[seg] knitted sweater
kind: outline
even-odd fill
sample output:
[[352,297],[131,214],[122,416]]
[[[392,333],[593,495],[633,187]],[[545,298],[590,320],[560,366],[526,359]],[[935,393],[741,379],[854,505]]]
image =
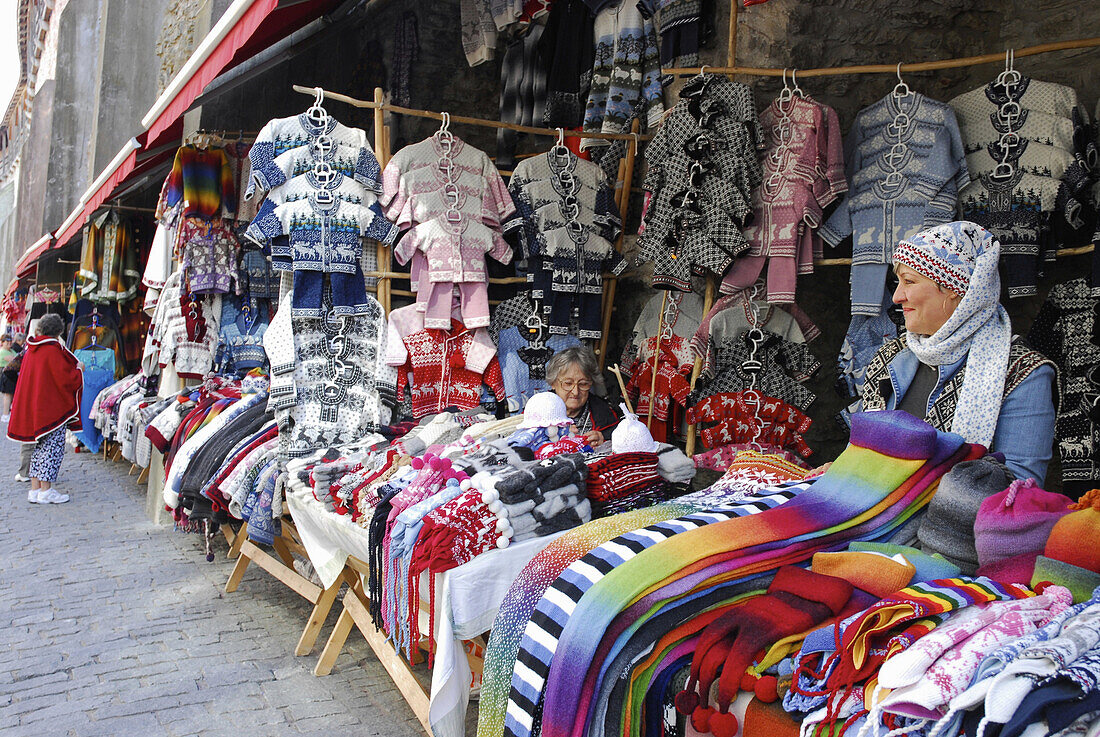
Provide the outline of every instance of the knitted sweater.
[[263,344],[263,336],[268,326],[269,318],[269,307],[267,302],[254,306],[235,297],[224,297],[222,303],[219,342],[216,360],[218,366],[231,373],[240,373],[266,365],[267,359]]
[[332,170],[346,177],[354,179],[366,188],[376,193],[381,191],[381,167],[372,150],[368,146],[357,147],[334,143],[324,148],[312,140],[309,144],[290,149],[277,156],[272,162],[258,169],[252,168],[252,178],[263,191],[272,190],[294,178],[312,171],[321,162],[327,163]]
[[[274,208],[269,214],[261,215],[248,227],[264,241],[271,243],[272,258],[289,259],[294,270],[349,273],[356,273],[363,248],[362,238],[365,236],[390,245],[396,237],[398,228],[386,220],[377,204],[354,204],[332,197],[329,202],[322,202],[316,191],[303,199],[285,203]],[[289,239],[285,247],[273,239],[287,235]],[[278,259],[272,263],[277,270],[287,268]]]
[[185,217],[180,224],[179,243],[182,254],[181,265],[185,272],[189,290],[193,293],[225,293],[230,292],[237,280],[236,262],[239,244],[232,230],[220,221],[213,222],[193,217]]
[[[650,128],[657,126],[663,111],[663,91],[660,78],[660,59],[655,28],[651,20],[644,18],[633,3],[623,2],[614,7],[608,7],[597,14],[594,26],[596,43],[595,60],[583,127],[586,132],[620,133],[627,130],[634,106],[639,103],[645,108]],[[587,139],[582,142],[582,147],[606,145],[606,141]]]
[[182,273],[178,271],[170,276],[159,301],[148,332],[141,365],[147,376],[158,373],[158,369],[173,364],[177,373],[183,378],[202,378],[211,369],[218,340],[218,318],[221,298],[218,294],[210,302],[183,293],[181,287]]
[[303,457],[318,449],[354,442],[389,420],[375,386],[375,379],[382,360],[386,322],[381,306],[369,296],[367,314],[332,317],[312,318],[291,318],[290,300],[293,295],[286,295],[264,337],[264,345],[270,359],[272,380],[269,406],[280,420],[280,444],[285,457]]
[[1087,278],[1079,278],[1054,286],[1036,318],[1028,335],[1028,342],[1057,364],[1059,386],[1063,399],[1058,409],[1056,433],[1061,464],[1064,492],[1074,497],[1100,485],[1100,460],[1096,453],[1097,421],[1091,409],[1097,390],[1092,377],[1100,363],[1100,348],[1093,342],[1096,300],[1091,294]]
[[883,265],[891,264],[894,245],[922,229],[954,220],[957,193],[970,182],[960,130],[951,107],[915,93],[902,99],[891,94],[860,112],[852,125],[846,145],[846,167],[849,178],[849,194],[818,232],[825,241],[834,246],[850,235],[853,239],[852,314],[876,315],[880,312],[885,285]]
[[738,392],[753,386],[765,395],[779,399],[805,412],[816,396],[800,383],[806,380],[820,368],[820,364],[804,344],[792,342],[763,329],[764,340],[754,357],[763,366],[757,375],[745,370],[745,365],[752,354],[748,341],[750,335],[747,331],[740,336],[726,341],[716,348],[716,377],[696,388],[696,394],[700,399],[725,392]]
[[[270,166],[279,155],[296,148],[305,146],[323,134],[327,136],[335,143],[355,149],[365,149],[369,150],[365,132],[360,129],[346,127],[330,116],[323,127],[312,121],[304,112],[296,116],[271,120],[260,130],[248,156],[252,171],[261,171],[268,170]],[[258,185],[262,194],[265,189],[262,182],[253,177],[246,188],[245,197],[249,199],[255,196]]]
[[754,151],[763,141],[750,88],[722,77],[704,75],[685,84],[679,101],[646,149],[647,173],[644,185],[652,194],[639,244],[643,258],[655,262],[654,286],[691,291],[691,274],[706,271],[722,277],[736,256],[750,247],[740,228],[751,213],[751,191],[761,180],[761,170]]
[[[184,216],[196,216],[208,219],[219,217],[223,212],[231,216],[236,210],[236,192],[229,160],[225,152],[220,149],[202,149],[192,146],[183,146],[178,150],[171,170],[165,184],[165,196],[162,206],[170,209],[182,201]],[[157,219],[163,214],[158,206]]]

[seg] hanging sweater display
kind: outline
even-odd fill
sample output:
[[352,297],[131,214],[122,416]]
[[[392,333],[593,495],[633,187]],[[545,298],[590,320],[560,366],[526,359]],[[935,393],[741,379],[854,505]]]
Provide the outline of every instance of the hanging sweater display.
[[760,123],[766,134],[767,146],[762,153],[763,181],[753,192],[753,214],[744,234],[751,246],[748,252],[739,258],[722,282],[721,292],[728,294],[751,286],[760,275],[765,259],[768,263],[767,279],[768,301],[774,303],[793,303],[797,276],[813,273],[813,258],[821,255],[823,248],[816,232],[826,208],[847,191],[839,119],[832,108],[805,97],[797,89],[795,94],[780,95],[760,116]]
[[574,318],[580,326],[576,336],[583,338],[599,338],[602,333],[602,314],[603,275],[605,268],[618,275],[626,268],[613,244],[621,232],[622,224],[612,188],[600,168],[580,158],[560,144],[544,154],[526,159],[516,167],[508,187],[519,215],[504,227],[521,242],[532,298],[542,301],[551,334],[566,335]]
[[125,302],[135,298],[141,274],[138,268],[138,245],[135,241],[133,226],[130,222],[122,220],[117,212],[110,209],[91,220],[83,229],[83,242],[74,291],[77,297],[95,302]]
[[221,295],[215,295],[212,301],[205,301],[188,292],[183,286],[182,271],[176,271],[168,279],[151,322],[142,358],[142,367],[146,376],[152,376],[171,363],[181,378],[202,378],[212,367],[218,342],[218,318],[221,312]]
[[[662,422],[679,417],[673,410],[677,407],[684,409],[690,387],[688,382],[695,360],[689,342],[701,323],[703,299],[695,293],[670,293],[666,298],[659,294],[652,297],[643,309],[636,323],[629,343],[624,349],[620,362],[621,372],[628,377],[627,392],[639,416],[648,416],[650,409],[650,388],[656,386],[653,400],[653,418]],[[656,440],[665,441],[679,424],[677,420],[672,428],[661,426],[651,427]],[[663,302],[665,306],[663,318],[661,312]]]
[[236,209],[236,191],[228,156],[221,148],[204,149],[191,145],[184,145],[178,150],[170,173],[164,184],[164,204],[168,209],[182,205],[181,215],[185,217],[193,216],[209,220],[233,215]]
[[413,261],[411,277],[420,307],[427,312],[425,326],[435,329],[447,329],[450,325],[451,295],[457,288],[462,297],[462,319],[470,328],[489,325],[486,261],[487,255],[503,263],[511,262],[512,252],[500,233],[501,224],[514,213],[514,207],[499,173],[487,154],[469,145],[443,128],[430,138],[402,149],[391,159],[383,173],[383,191],[381,202],[387,216],[402,228],[411,228],[394,250],[395,257],[401,265]]
[[647,168],[644,186],[651,194],[639,243],[643,259],[654,262],[654,287],[691,291],[691,274],[709,273],[722,278],[736,257],[750,247],[741,230],[751,214],[752,191],[763,180],[756,152],[764,143],[751,88],[719,75],[701,75],[685,83],[679,100],[655,134],[645,153]]
[[487,385],[497,401],[505,400],[505,390],[495,347],[484,328],[470,329],[452,316],[448,330],[426,328],[423,313],[412,305],[392,311],[390,317],[390,327],[386,344],[386,363],[398,369],[398,399],[403,398],[406,386],[411,394],[413,416],[417,418],[449,408],[468,409],[479,406],[482,399],[481,384]]
[[825,242],[833,246],[850,236],[853,244],[851,287],[853,315],[879,315],[882,309],[886,279],[895,244],[919,231],[954,219],[958,193],[970,183],[961,133],[952,108],[913,91],[900,82],[896,90],[858,114],[845,141],[849,191],[835,212],[818,230]]
[[[1036,295],[1042,260],[1051,258],[1056,248],[1079,245],[1091,239],[1084,212],[1090,210],[1095,218],[1090,189],[1096,180],[1095,163],[1096,144],[1086,132],[1087,115],[1078,106],[1076,91],[1066,86],[1032,80],[1009,68],[991,83],[955,98],[950,102],[958,117],[974,182],[959,194],[961,216],[989,228],[1002,243],[1002,261],[1009,297]],[[1092,147],[1092,161],[1087,160]]]

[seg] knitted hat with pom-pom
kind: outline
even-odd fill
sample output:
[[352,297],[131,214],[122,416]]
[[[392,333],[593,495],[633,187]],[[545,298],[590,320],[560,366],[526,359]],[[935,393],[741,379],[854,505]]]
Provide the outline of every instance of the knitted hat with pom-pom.
[[1070,511],[1070,500],[1063,495],[1043,491],[1031,478],[1012,482],[1007,489],[983,500],[974,525],[976,547],[981,565],[977,573],[1005,583],[1027,583],[1031,580],[1036,558],[1040,554],[1055,523]]

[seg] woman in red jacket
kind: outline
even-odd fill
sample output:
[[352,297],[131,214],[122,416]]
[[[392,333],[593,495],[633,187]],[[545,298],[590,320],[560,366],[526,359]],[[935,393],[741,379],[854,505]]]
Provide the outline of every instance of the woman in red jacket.
[[28,339],[14,396],[7,435],[15,441],[36,443],[30,464],[31,487],[27,500],[32,503],[65,503],[70,497],[50,487],[57,477],[64,453],[65,426],[80,430],[79,414],[82,385],[82,365],[58,338],[65,326],[59,314],[47,314],[38,321],[36,336]]

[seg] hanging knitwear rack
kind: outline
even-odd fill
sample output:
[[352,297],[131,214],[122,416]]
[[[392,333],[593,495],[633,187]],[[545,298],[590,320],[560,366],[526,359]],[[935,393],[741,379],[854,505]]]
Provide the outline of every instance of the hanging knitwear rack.
[[[492,120],[403,107],[385,103],[383,89],[375,87],[373,100],[367,101],[313,87],[293,85],[293,91],[312,96],[322,94],[325,99],[336,100],[355,107],[374,110],[374,150],[379,163],[383,170],[391,158],[389,128],[384,122],[384,112],[417,117],[450,122],[490,128],[510,130],[544,136],[563,136],[590,139],[617,140],[626,141],[626,154],[620,162],[615,187],[616,203],[625,217],[636,158],[642,140],[648,140],[653,136],[639,134],[640,124],[638,120],[633,121],[631,133],[598,133],[518,125]],[[379,270],[364,273],[364,277],[378,279],[376,294],[387,315],[391,310],[392,295],[407,297],[415,296],[411,290],[393,290],[391,280],[409,281],[409,274],[390,270],[390,248],[380,243],[377,247]],[[602,370],[606,362],[606,349],[617,282],[617,276],[605,272],[601,316],[603,329],[595,352]],[[488,278],[488,283],[496,285],[522,284],[527,282],[526,277]],[[616,250],[621,252],[625,231],[616,242]],[[500,171],[503,176],[511,176],[511,171]]]

